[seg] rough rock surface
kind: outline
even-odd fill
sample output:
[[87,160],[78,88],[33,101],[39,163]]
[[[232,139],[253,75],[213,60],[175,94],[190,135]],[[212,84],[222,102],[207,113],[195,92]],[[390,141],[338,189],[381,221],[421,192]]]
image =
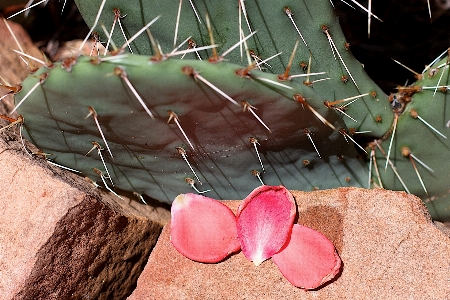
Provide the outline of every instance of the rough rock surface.
[[[76,175],[51,165],[44,160],[27,154],[18,135],[18,126],[0,131],[0,299],[124,299],[131,293],[164,224],[169,218],[169,212],[166,208],[157,206],[147,206],[139,203],[136,197],[121,199],[95,188],[93,184]],[[3,21],[0,20],[0,76],[11,85],[17,85],[28,73],[27,67],[11,49],[17,48]],[[40,52],[35,48],[22,28],[16,24],[9,22],[26,53],[39,56]],[[0,114],[7,114],[13,106],[11,94],[0,102]],[[0,127],[7,125],[8,121],[0,119]],[[1,90],[1,96],[8,91]]]
[[[136,289],[127,300],[158,299],[412,299],[450,299],[449,275],[450,271],[450,238],[435,227],[420,199],[404,193],[381,190],[369,190],[354,188],[339,188],[341,189],[310,192],[293,192],[298,205],[299,216],[298,223],[311,227],[325,234],[334,244],[343,262],[342,271],[334,281],[323,287],[313,291],[306,291],[294,287],[283,277],[273,262],[269,260],[257,267],[245,258],[241,252],[218,264],[202,264],[191,261],[177,252],[170,243],[170,229],[168,224],[164,229],[153,252],[140,278]],[[235,211],[241,201],[225,201]]]
[[0,196],[0,295],[1,299],[124,299],[131,293],[163,226],[164,219],[161,215],[168,217],[168,212],[161,209],[143,205],[135,200],[123,200],[94,188],[92,184],[86,182],[80,177],[50,166],[43,160],[32,159],[24,153],[21,144],[13,139],[6,142],[0,141]]
[[[9,31],[3,20],[0,20],[0,34],[1,38],[0,43],[0,74],[6,82],[0,81],[4,84],[16,86],[29,74],[28,68],[24,61],[22,61],[17,53],[13,52],[13,49],[19,50],[19,46],[17,45],[15,40]],[[8,21],[8,25],[14,33],[24,52],[42,60],[43,56],[37,47],[34,46],[31,40],[25,31],[19,24]],[[4,114],[12,110],[13,106],[13,95],[8,95],[7,97],[0,101],[0,114]],[[0,96],[4,95],[9,91],[5,89],[0,89]],[[38,63],[30,62],[35,67],[41,65]]]

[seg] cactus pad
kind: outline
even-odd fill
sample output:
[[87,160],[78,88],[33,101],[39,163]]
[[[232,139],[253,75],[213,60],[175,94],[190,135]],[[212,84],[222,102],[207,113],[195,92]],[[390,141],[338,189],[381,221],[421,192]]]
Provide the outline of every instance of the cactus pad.
[[[192,191],[192,186],[200,192],[212,190],[206,194],[211,197],[227,199],[242,198],[262,182],[269,184],[282,184],[288,187],[308,190],[353,185],[364,185],[368,177],[351,141],[338,131],[346,126],[337,114],[323,105],[323,100],[312,88],[293,82],[279,83],[276,76],[253,70],[245,77],[235,74],[243,68],[230,63],[212,63],[205,61],[171,59],[154,63],[148,56],[129,55],[105,58],[78,57],[69,70],[67,60],[51,69],[41,69],[23,83],[23,91],[15,96],[19,113],[25,117],[25,135],[46,154],[47,158],[61,165],[77,170],[92,179],[114,187],[147,195],[162,201],[170,202],[180,193]],[[23,97],[35,86],[29,97]]]

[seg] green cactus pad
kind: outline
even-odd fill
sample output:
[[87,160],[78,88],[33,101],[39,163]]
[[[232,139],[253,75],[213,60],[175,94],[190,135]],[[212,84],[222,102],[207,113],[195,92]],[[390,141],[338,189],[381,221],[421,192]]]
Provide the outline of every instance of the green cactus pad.
[[[311,55],[311,72],[327,72],[326,77],[330,79],[313,84],[313,88],[326,100],[331,101],[340,100],[362,94],[376,92],[376,97],[366,96],[347,106],[345,113],[351,117],[343,116],[344,120],[349,128],[353,128],[357,131],[368,131],[371,136],[380,137],[388,131],[392,123],[393,115],[386,96],[366,74],[361,65],[351,54],[332,6],[328,0],[312,1],[298,1],[292,0],[281,2],[264,0],[256,1],[192,1],[195,11],[188,0],[182,1],[178,26],[176,26],[180,2],[176,0],[162,2],[154,0],[141,1],[137,0],[124,1],[108,0],[104,6],[95,30],[103,43],[107,45],[108,37],[99,25],[104,24],[108,32],[111,31],[117,9],[122,17],[120,21],[124,34],[119,28],[117,20],[112,39],[118,47],[126,44],[125,35],[128,39],[157,16],[161,17],[149,28],[155,41],[159,43],[163,52],[168,53],[174,48],[174,35],[177,27],[176,46],[190,36],[199,47],[210,45],[210,40],[206,24],[207,13],[211,22],[214,41],[218,46],[219,54],[240,41],[239,27],[246,37],[252,30],[257,33],[247,40],[248,49],[254,50],[257,57],[264,60],[282,51],[281,55],[269,61],[270,67],[264,64],[265,72],[277,74],[284,73],[296,41],[300,41],[291,70],[290,75],[307,73],[300,66],[301,61],[308,63]],[[75,0],[88,25],[92,27],[102,0]],[[148,35],[144,33],[130,44],[134,54],[155,55]],[[248,65],[244,47],[241,55],[239,48],[226,56],[229,61],[242,66]],[[204,59],[211,57],[211,50],[199,51],[198,55]],[[335,46],[333,51],[325,31],[328,32]],[[306,80],[304,76],[292,80],[300,83]],[[190,53],[185,57],[194,59],[198,56],[194,53]],[[321,78],[317,76],[311,76],[310,81]],[[300,31],[301,35],[297,31],[292,20]],[[189,46],[185,44],[181,49],[185,49]]]
[[[109,186],[148,195],[161,201],[170,202],[180,193],[193,191],[189,183],[195,182],[195,186],[199,191],[212,190],[205,195],[225,199],[241,199],[260,184],[257,173],[264,183],[272,185],[282,184],[289,188],[309,190],[346,186],[366,186],[368,177],[364,164],[357,157],[356,147],[337,130],[346,127],[340,117],[322,104],[323,100],[312,88],[293,82],[279,82],[276,76],[254,70],[246,77],[235,75],[240,66],[225,62],[217,63],[172,59],[153,63],[148,56],[131,55],[115,57],[101,62],[96,58],[78,57],[70,71],[60,65],[67,66],[67,61],[57,65],[52,69],[41,69],[23,83],[23,90],[16,97],[19,113],[24,116],[24,134],[55,163],[71,168],[96,181],[101,182],[101,173]],[[148,113],[129,87],[127,79],[148,107]],[[88,154],[93,147],[95,141],[104,149],[100,152],[105,162],[105,168],[96,148]],[[325,125],[311,109],[330,122],[330,126]],[[94,118],[93,110],[109,148],[103,139]],[[38,87],[22,102],[23,98],[34,86]],[[309,138],[313,139],[321,157],[317,154]],[[215,91],[201,79],[214,85],[220,91]],[[306,102],[294,101],[295,94]],[[264,172],[258,158],[258,153],[264,166]],[[190,75],[189,70],[199,72]],[[169,122],[170,111],[174,113]],[[226,93],[229,99],[219,93]]]
[[[440,220],[450,220],[450,202],[448,174],[449,170],[447,163],[450,159],[450,115],[448,107],[449,96],[447,92],[449,81],[447,58],[436,63],[430,70],[423,74],[423,79],[417,81],[411,86],[402,88],[396,96],[406,106],[398,119],[398,123],[392,143],[390,158],[405,186],[408,191],[422,198],[427,206],[433,218]],[[381,151],[377,150],[377,160],[380,170],[381,180],[384,188],[395,190],[406,190],[389,165],[385,173],[384,168],[386,160]],[[387,155],[392,134],[381,143],[381,147]],[[423,186],[413,166],[415,165],[422,181]],[[379,182],[374,171],[374,183]]]
[[[329,0],[280,2],[264,0],[204,1],[107,0],[99,15],[102,0],[75,0],[88,25],[92,27],[98,15],[97,30],[100,40],[115,56],[96,58],[81,57],[67,60],[50,69],[43,68],[28,78],[16,98],[19,113],[24,116],[24,134],[43,151],[38,154],[60,165],[77,171],[109,188],[129,190],[170,203],[177,194],[195,190],[215,198],[242,199],[256,186],[264,183],[306,190],[332,188],[342,186],[371,186],[411,192],[421,197],[436,220],[450,220],[449,192],[446,177],[450,132],[450,118],[447,107],[448,71],[447,58],[438,63],[412,86],[404,88],[392,99],[398,118],[389,158],[392,164],[383,170],[393,131],[394,114],[387,96],[369,79],[360,63],[352,55]],[[377,139],[366,148],[373,151],[364,163],[359,157],[364,155],[353,142],[354,136],[364,143]],[[216,48],[187,53],[183,58],[172,53],[194,47],[216,44]],[[130,44],[133,54],[129,54],[127,40],[151,21],[152,25]],[[272,57],[271,61],[251,68],[249,64]],[[100,25],[109,30],[115,28],[111,41]],[[296,45],[289,73],[285,70]],[[207,25],[207,14],[210,21],[213,43]],[[321,73],[307,77],[288,76]],[[245,36],[249,36],[245,43],[237,44]],[[233,45],[235,49],[222,57]]]

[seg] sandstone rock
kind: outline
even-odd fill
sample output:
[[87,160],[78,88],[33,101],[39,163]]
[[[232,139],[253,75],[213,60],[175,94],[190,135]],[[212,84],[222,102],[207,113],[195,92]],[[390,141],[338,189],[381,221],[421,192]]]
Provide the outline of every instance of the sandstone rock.
[[[256,267],[240,253],[232,256],[219,264],[204,264],[193,262],[179,254],[170,243],[170,229],[168,224],[164,229],[137,284],[137,288],[128,299],[132,300],[151,299],[449,299],[450,295],[449,275],[450,269],[450,239],[433,225],[424,206],[419,198],[404,193],[381,190],[369,190],[354,188],[339,188],[341,189],[310,192],[293,192],[298,205],[299,216],[298,223],[311,227],[321,232],[332,240],[343,262],[342,272],[330,283],[323,287],[313,291],[306,291],[294,287],[282,276],[274,263],[270,260]],[[225,201],[227,205],[236,210],[240,201]]]
[[[2,84],[5,84],[15,86],[19,85],[27,76],[29,74],[29,70],[25,62],[21,60],[18,54],[13,51],[12,49],[19,50],[15,40],[8,29],[3,20],[0,20],[0,34],[1,38],[0,43],[0,74],[2,77]],[[42,60],[43,58],[42,54],[37,47],[35,47],[27,33],[19,24],[9,21],[8,24],[25,53]],[[0,114],[5,114],[13,109],[13,95],[8,95],[7,97],[0,101]],[[0,89],[0,97],[6,94],[9,91],[5,89]],[[31,61],[34,67],[41,66],[40,64],[33,61]],[[4,79],[7,83],[3,82]]]
[[169,217],[169,212],[164,209],[140,204],[137,199],[125,201],[114,196],[100,191],[81,177],[51,166],[47,162],[27,156],[15,136],[3,134],[0,140],[0,209],[1,213],[0,218],[0,299],[123,299],[131,293],[163,226],[164,221]]

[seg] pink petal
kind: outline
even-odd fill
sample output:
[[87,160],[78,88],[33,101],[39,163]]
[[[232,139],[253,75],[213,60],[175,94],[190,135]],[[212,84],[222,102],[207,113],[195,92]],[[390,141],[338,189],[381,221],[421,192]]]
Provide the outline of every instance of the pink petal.
[[193,194],[181,194],[175,198],[171,210],[171,225],[170,240],[174,247],[183,255],[192,260],[205,263],[215,263],[221,261],[231,253],[239,251],[240,247],[236,231],[236,221],[234,213],[225,205],[216,200],[199,195]]
[[341,261],[332,243],[329,239],[319,232],[307,227],[296,224],[293,227],[291,237],[289,241],[281,251],[273,256],[272,259],[286,279],[295,286],[307,289],[314,289],[332,279],[339,271],[341,265]]
[[296,213],[296,205],[293,197],[285,187],[281,186],[268,186],[264,185],[257,188],[248,195],[239,207],[236,215],[238,238],[241,244],[243,254],[257,266],[264,261],[279,251],[286,242],[290,234]]

